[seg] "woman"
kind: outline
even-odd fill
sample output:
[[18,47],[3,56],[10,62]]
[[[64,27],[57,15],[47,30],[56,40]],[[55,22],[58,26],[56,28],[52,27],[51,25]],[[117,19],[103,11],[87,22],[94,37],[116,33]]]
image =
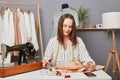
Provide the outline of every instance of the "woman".
[[93,71],[95,68],[95,64],[94,60],[90,57],[88,52],[83,41],[82,40],[82,39],[76,36],[76,30],[75,21],[72,15],[70,14],[65,14],[63,15],[62,15],[58,23],[58,32],[57,37],[53,37],[52,40],[51,38],[48,44],[45,52],[45,56],[43,60],[43,67],[46,67],[46,64],[50,64],[51,63],[55,66],[60,66],[65,64],[71,61],[77,60],[81,62],[82,64],[82,65],[86,66],[86,70]]

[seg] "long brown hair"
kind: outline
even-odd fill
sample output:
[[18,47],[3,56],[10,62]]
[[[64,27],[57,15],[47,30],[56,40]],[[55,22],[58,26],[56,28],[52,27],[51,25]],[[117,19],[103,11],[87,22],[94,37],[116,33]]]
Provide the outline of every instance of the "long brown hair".
[[63,45],[64,44],[64,40],[63,29],[63,23],[66,18],[69,18],[73,20],[72,30],[69,36],[69,38],[72,42],[72,44],[74,47],[77,43],[76,28],[76,26],[74,18],[71,14],[65,14],[61,16],[58,23],[58,31],[57,36],[58,34],[57,38],[59,42],[59,43]]

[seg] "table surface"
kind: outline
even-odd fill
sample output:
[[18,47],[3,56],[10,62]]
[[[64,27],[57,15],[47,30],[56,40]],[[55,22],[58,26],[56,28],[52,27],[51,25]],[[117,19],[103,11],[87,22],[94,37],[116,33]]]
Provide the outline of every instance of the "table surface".
[[72,73],[68,73],[66,74],[70,74],[71,77],[69,78],[64,78],[64,76],[59,76],[51,75],[47,75],[40,73],[42,72],[42,68],[41,70],[38,70],[34,71],[21,74],[16,75],[3,78],[0,78],[0,80],[112,80],[112,78],[106,73],[102,70],[94,71],[93,73],[97,76],[95,77],[88,77],[84,74],[81,72]]

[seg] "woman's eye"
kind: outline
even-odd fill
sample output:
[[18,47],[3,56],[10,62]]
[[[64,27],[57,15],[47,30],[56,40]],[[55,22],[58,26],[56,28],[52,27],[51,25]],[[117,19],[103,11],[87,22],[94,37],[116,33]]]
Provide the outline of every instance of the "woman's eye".
[[72,26],[69,26],[69,28],[72,28]]
[[73,28],[72,27],[71,25],[63,25],[63,27]]
[[63,27],[67,27],[67,25],[63,25]]

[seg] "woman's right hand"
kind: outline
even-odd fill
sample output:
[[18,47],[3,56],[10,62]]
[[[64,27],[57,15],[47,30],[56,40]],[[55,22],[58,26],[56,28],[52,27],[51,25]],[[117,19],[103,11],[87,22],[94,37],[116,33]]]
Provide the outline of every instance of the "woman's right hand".
[[47,60],[46,58],[43,58],[42,63],[43,68],[49,68],[50,66],[51,64],[52,66],[51,60]]
[[49,65],[49,61],[47,59],[43,58],[42,63],[43,68],[45,68],[48,63]]

